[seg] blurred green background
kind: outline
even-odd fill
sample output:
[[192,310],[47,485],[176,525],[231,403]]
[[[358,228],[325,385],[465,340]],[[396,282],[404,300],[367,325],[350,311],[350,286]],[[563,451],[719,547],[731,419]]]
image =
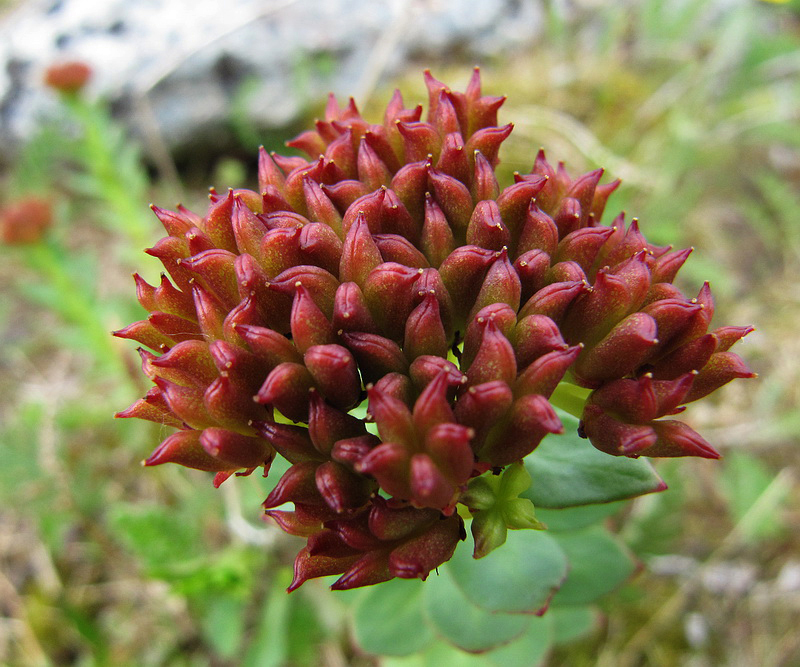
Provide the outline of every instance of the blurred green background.
[[[624,588],[604,599],[602,622],[590,633],[560,646],[544,660],[546,665],[800,665],[800,525],[797,441],[800,430],[800,311],[796,289],[800,281],[800,3],[734,2],[713,26],[701,21],[704,2],[647,0],[623,7],[603,2],[587,3],[592,40],[580,39],[556,0],[543,2],[548,26],[535,47],[480,64],[486,94],[509,95],[500,119],[516,125],[500,156],[506,184],[515,170],[527,172],[540,145],[574,175],[599,165],[624,182],[608,204],[607,216],[625,209],[652,242],[696,248],[682,272],[680,287],[693,294],[709,279],[717,299],[716,324],[754,324],[757,330],[737,349],[761,378],[732,384],[687,412],[688,421],[725,455],[721,462],[677,460],[657,464],[671,490],[626,504],[609,522],[643,563],[640,571]],[[152,160],[112,118],[103,100],[62,99],[63,121],[79,131],[66,132],[57,120],[42,129],[0,174],[0,208],[31,194],[52,203],[54,224],[39,243],[0,247],[0,341],[0,663],[11,665],[277,665],[389,665],[357,648],[350,626],[352,594],[331,594],[323,581],[311,581],[289,597],[284,592],[299,543],[260,521],[259,506],[278,476],[233,478],[215,491],[209,475],[168,466],[145,470],[138,465],[164,436],[156,425],[110,418],[147,390],[133,347],[107,333],[142,317],[130,275],[136,269],[152,282],[160,266],[140,251],[164,235],[147,207],[150,200],[170,209],[179,197],[189,209],[204,212],[207,187],[253,187],[257,144],[279,151],[291,132],[262,135],[234,107],[229,123],[240,144],[212,158],[207,171],[181,173]],[[360,105],[366,118],[378,119],[395,86],[409,103],[426,102],[422,68],[459,90],[472,72],[468,63],[408,61],[401,76],[380,79]],[[308,122],[322,112],[327,90],[309,91]]]

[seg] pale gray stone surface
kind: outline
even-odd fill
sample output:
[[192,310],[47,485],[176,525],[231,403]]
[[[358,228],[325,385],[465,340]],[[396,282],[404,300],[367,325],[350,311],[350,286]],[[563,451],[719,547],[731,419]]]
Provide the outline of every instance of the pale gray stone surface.
[[52,63],[75,58],[88,63],[96,71],[86,94],[107,97],[134,127],[145,121],[141,100],[146,100],[155,125],[168,145],[179,146],[228,122],[233,104],[251,122],[264,127],[283,126],[296,118],[310,101],[317,102],[326,92],[363,97],[412,58],[418,62],[444,62],[470,64],[518,50],[536,39],[542,28],[544,16],[537,0],[163,0],[27,0],[0,20],[0,148],[8,150],[31,133],[41,117],[56,108],[54,95],[41,86],[42,72]]

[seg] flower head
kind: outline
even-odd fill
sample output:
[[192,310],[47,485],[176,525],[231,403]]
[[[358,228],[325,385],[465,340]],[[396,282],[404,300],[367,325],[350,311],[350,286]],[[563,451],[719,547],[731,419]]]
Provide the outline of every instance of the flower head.
[[44,83],[48,86],[60,92],[67,94],[75,94],[83,88],[91,77],[92,73],[91,67],[87,64],[81,61],[67,61],[58,64],[54,64],[47,68],[44,74]]
[[307,153],[309,159],[259,153],[259,191],[212,192],[206,215],[152,208],[169,234],[146,252],[161,259],[168,274],[154,287],[135,275],[138,299],[150,315],[115,334],[141,343],[142,368],[156,386],[119,416],[144,418],[177,427],[146,461],[147,466],[170,462],[216,473],[215,483],[268,466],[278,454],[292,464],[264,503],[268,516],[287,532],[309,539],[296,561],[292,590],[311,577],[340,574],[334,588],[364,586],[395,577],[421,577],[450,557],[464,530],[456,505],[479,496],[469,480],[520,461],[548,435],[564,430],[550,400],[560,382],[575,384],[588,393],[580,430],[598,449],[617,456],[718,456],[717,452],[686,424],[668,417],[732,379],[753,375],[729,348],[750,329],[730,327],[708,331],[714,306],[707,284],[696,298],[685,297],[671,282],[690,252],[654,246],[622,214],[605,226],[600,219],[617,182],[602,183],[602,169],[572,179],[561,163],[554,168],[539,151],[531,171],[502,188],[495,175],[499,148],[513,128],[496,124],[503,98],[483,96],[477,69],[464,92],[453,91],[426,72],[429,106],[425,121],[420,107],[407,108],[397,91],[378,125],[364,121],[352,100],[343,107],[331,96],[323,120],[288,144]]
[[38,196],[28,196],[10,203],[0,209],[0,233],[5,244],[16,245],[35,243],[40,241],[53,222],[53,213],[51,201]]

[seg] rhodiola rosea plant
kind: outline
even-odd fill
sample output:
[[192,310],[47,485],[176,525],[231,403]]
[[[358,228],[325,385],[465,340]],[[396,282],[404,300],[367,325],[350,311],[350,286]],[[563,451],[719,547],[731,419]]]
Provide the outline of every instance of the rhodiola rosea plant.
[[[581,605],[600,592],[574,584],[587,556],[631,561],[610,535],[590,523],[605,512],[600,504],[666,488],[643,457],[719,456],[715,449],[676,415],[731,380],[754,375],[730,347],[750,331],[749,327],[710,328],[715,306],[708,283],[690,297],[673,284],[690,251],[655,246],[622,214],[603,224],[605,204],[619,182],[603,182],[601,169],[574,178],[539,151],[530,172],[502,185],[495,175],[499,152],[513,125],[497,125],[503,98],[483,96],[477,69],[463,92],[455,92],[426,72],[429,108],[408,107],[396,91],[380,124],[364,121],[352,100],[343,107],[332,97],[316,127],[287,143],[309,158],[259,153],[259,190],[212,191],[207,213],[152,208],[168,234],[146,252],[162,261],[167,272],[156,287],[135,275],[138,299],[150,316],[114,334],[140,343],[143,370],[155,386],[119,416],[151,420],[175,428],[146,460],[147,465],[174,463],[214,473],[214,485],[261,468],[265,476],[277,455],[291,464],[264,501],[267,517],[285,531],[308,540],[296,557],[291,591],[312,578],[338,574],[333,590],[381,584],[405,597],[405,609],[420,602],[419,588],[383,583],[395,578],[422,580],[453,557],[424,604],[438,634],[469,650],[485,650],[525,633],[524,612],[543,610],[561,585],[561,596]],[[472,610],[474,627],[506,623],[488,635],[447,629],[449,612],[439,604],[456,597]],[[507,530],[542,527],[533,506],[547,508],[590,507],[566,522],[554,514],[554,533]],[[469,525],[473,552],[463,545]],[[620,580],[633,568],[617,568]]]

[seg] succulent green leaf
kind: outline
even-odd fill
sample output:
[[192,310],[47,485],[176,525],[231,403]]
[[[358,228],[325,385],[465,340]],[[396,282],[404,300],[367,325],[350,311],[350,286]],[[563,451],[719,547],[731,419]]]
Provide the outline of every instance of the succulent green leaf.
[[532,479],[529,473],[522,464],[517,463],[508,466],[500,478],[500,496],[504,498],[516,498],[522,493],[530,487]]
[[536,667],[543,663],[552,646],[554,635],[553,623],[549,612],[543,616],[530,618],[530,623],[526,632],[518,639],[506,645],[484,654],[488,661],[493,667]]
[[539,531],[509,531],[504,547],[479,560],[472,559],[469,548],[458,548],[452,559],[439,570],[449,572],[458,586],[472,603],[492,612],[535,613],[545,608],[551,597],[566,577],[568,568],[566,555],[555,540],[546,533]]
[[578,530],[601,522],[608,517],[612,516],[618,512],[626,505],[627,501],[619,501],[608,503],[602,503],[559,509],[537,509],[537,516],[544,524],[551,533]]
[[541,530],[546,527],[536,518],[533,504],[528,498],[513,498],[508,500],[502,507],[503,517],[508,528],[513,529],[530,529]]
[[532,486],[522,494],[531,500],[537,508],[562,508],[621,500],[663,490],[667,487],[647,460],[607,455],[594,448],[589,441],[581,438],[577,432],[578,420],[565,412],[557,411],[565,428],[564,435],[547,435],[535,451],[525,459],[525,465],[533,480]]
[[381,667],[440,667],[445,664],[449,667],[493,667],[486,654],[475,654],[467,653],[441,640],[437,640],[422,653],[400,658],[387,658],[381,661]]
[[560,607],[556,604],[548,612],[546,616],[550,618],[553,625],[553,640],[555,644],[567,644],[592,632],[598,627],[599,613],[597,609],[591,606],[565,607]]
[[467,653],[441,640],[434,641],[422,653],[402,658],[388,658],[382,661],[382,667],[440,667],[444,665],[448,667],[537,667],[543,663],[553,643],[553,624],[549,613],[542,617],[530,617],[528,629],[518,638],[498,648],[479,654]]
[[497,499],[497,490],[498,483],[496,477],[485,474],[470,480],[467,493],[461,497],[460,502],[472,509],[483,510],[487,510],[493,507]]
[[476,605],[473,600],[467,597],[448,572],[449,568],[440,568],[440,574],[429,578],[425,586],[425,607],[427,615],[437,634],[457,647],[470,652],[482,652],[500,646],[522,635],[528,628],[531,618],[526,615],[494,613]]
[[378,655],[404,656],[420,651],[434,639],[433,632],[423,619],[423,595],[426,584],[417,579],[410,580],[395,578],[378,586],[374,586],[357,599],[353,612],[353,626],[356,643],[365,651]]
[[585,605],[616,589],[632,575],[636,567],[632,556],[616,537],[600,526],[593,526],[579,531],[554,534],[555,539],[567,555],[570,566],[569,575],[559,591],[554,602],[560,606],[567,605]]
[[495,549],[505,543],[508,530],[502,512],[494,510],[483,510],[476,513],[471,526],[471,530],[475,545],[473,557],[477,559],[486,556]]

